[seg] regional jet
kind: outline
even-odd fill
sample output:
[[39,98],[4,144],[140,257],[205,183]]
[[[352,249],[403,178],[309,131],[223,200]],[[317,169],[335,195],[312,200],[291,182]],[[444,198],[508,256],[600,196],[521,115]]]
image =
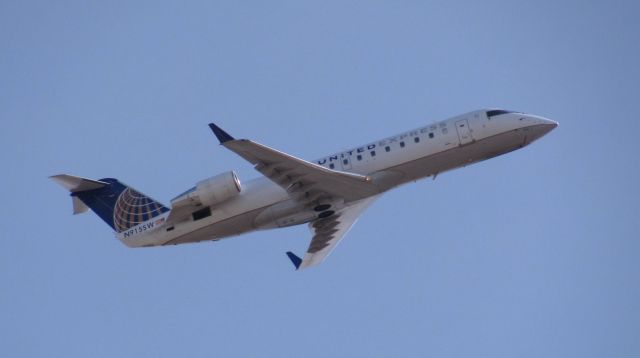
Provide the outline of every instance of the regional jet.
[[528,145],[557,127],[557,122],[534,115],[497,109],[475,111],[359,146],[312,161],[307,161],[247,139],[236,139],[213,123],[209,125],[221,145],[248,161],[262,176],[242,184],[233,170],[198,182],[195,186],[172,199],[170,208],[113,178],[95,180],[64,174],[51,176],[53,180],[71,192],[74,214],[86,212],[90,208],[116,232],[116,237],[129,247],[144,247],[172,245],[224,239],[252,231],[308,224],[313,237],[302,259],[290,251],[286,254],[298,270],[323,262],[367,208],[382,194],[403,184],[425,178],[513,151]]

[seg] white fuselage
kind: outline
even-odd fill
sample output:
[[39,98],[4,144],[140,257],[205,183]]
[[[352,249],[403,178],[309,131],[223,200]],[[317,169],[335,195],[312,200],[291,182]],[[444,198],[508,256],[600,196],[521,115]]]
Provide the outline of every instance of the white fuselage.
[[[512,112],[489,117],[486,110],[479,110],[455,117],[391,137],[376,141],[319,159],[313,162],[330,169],[368,175],[381,193],[403,184],[497,156],[525,146],[544,135],[557,126],[556,122],[540,117]],[[264,176],[245,183],[240,194],[231,199],[211,208],[211,216],[197,220],[191,219],[171,224],[160,224],[148,230],[133,230],[134,234],[119,233],[117,237],[130,247],[153,246],[186,243],[221,239],[250,231],[302,224],[317,218],[318,213],[310,207],[299,204],[283,189]],[[333,204],[349,206],[350,202]]]

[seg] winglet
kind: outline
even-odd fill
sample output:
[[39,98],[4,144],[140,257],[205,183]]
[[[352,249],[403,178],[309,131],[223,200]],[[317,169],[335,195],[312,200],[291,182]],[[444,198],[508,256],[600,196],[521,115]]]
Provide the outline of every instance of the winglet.
[[231,141],[235,139],[219,127],[213,123],[210,123],[209,126],[220,142],[220,144],[222,144],[228,141]]
[[303,260],[290,251],[289,251],[285,253],[287,254],[287,255],[292,262],[296,269],[297,271],[300,266]]

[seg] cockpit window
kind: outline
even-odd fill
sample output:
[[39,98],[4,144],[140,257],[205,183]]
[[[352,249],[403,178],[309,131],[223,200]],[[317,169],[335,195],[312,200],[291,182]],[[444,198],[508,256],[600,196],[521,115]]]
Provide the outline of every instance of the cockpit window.
[[511,111],[505,110],[491,110],[486,112],[487,116],[488,117],[490,118],[494,116],[511,113],[520,113],[518,112]]

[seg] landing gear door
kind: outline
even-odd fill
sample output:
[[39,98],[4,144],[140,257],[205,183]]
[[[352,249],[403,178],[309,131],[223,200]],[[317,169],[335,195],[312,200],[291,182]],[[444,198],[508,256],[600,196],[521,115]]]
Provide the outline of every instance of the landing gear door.
[[464,120],[457,121],[455,122],[456,128],[460,143],[461,146],[469,143],[473,141],[473,140],[469,126],[468,120],[464,118]]

